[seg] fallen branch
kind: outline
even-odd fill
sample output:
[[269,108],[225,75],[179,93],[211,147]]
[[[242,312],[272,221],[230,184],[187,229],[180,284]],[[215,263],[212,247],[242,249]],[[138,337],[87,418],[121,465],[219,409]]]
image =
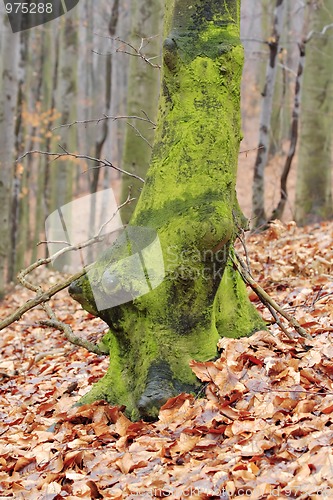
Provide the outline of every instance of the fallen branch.
[[52,327],[62,331],[67,340],[71,343],[77,346],[83,347],[89,351],[98,355],[104,355],[109,354],[108,348],[102,344],[97,345],[74,334],[70,326],[67,324],[57,319],[52,309],[48,304],[44,304],[43,306],[50,319],[40,321],[41,325]]
[[86,273],[88,269],[84,269],[79,272],[71,276],[67,279],[61,282],[56,284],[45,291],[40,292],[37,296],[29,300],[10,315],[0,322],[0,331],[14,322],[19,320],[26,312],[41,304],[45,303],[50,300],[50,298],[60,291],[68,287],[74,280],[78,279]]
[[51,297],[63,289],[68,287],[71,283],[87,273],[93,264],[85,267],[77,273],[57,284],[45,291],[40,287],[26,280],[26,276],[34,270],[43,265],[49,264],[54,259],[70,251],[79,250],[95,243],[103,240],[105,236],[101,233],[112,220],[122,207],[132,202],[135,198],[131,198],[129,193],[127,198],[117,209],[110,219],[103,223],[95,236],[83,243],[72,245],[67,242],[61,242],[69,246],[60,250],[51,256],[37,261],[24,270],[19,273],[18,278],[19,282],[26,288],[36,293],[36,297],[28,301],[6,318],[0,322],[0,330],[1,330],[20,319],[25,312],[41,304],[50,319],[38,322],[45,326],[49,326],[57,329],[63,332],[65,336],[72,344],[86,348],[89,351],[101,355],[108,354],[108,350],[103,344],[97,345],[75,335],[69,325],[57,319],[52,309],[47,303]]
[[[255,281],[246,268],[245,264],[239,255],[235,251],[235,258],[231,256],[231,259],[235,267],[241,276],[244,282],[249,285],[252,289],[257,295],[261,301],[270,311],[274,310],[287,320],[300,336],[312,340],[312,338],[306,331],[298,322],[295,318],[286,312],[280,305],[276,303],[262,287]],[[291,338],[290,333],[283,327],[282,329],[290,339]],[[277,314],[273,314],[274,318]],[[281,328],[281,323],[279,325]]]

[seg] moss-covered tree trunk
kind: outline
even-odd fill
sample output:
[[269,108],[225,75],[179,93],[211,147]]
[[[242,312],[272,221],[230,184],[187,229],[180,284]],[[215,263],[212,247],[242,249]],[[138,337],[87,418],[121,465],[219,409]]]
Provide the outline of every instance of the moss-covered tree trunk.
[[[110,348],[110,366],[107,373],[84,398],[84,402],[102,398],[112,403],[125,404],[132,417],[155,418],[162,403],[182,390],[193,390],[200,385],[189,366],[189,360],[209,360],[217,355],[217,342],[220,336],[236,337],[248,335],[264,325],[248,300],[245,287],[228,259],[239,225],[245,223],[235,196],[236,169],[240,137],[240,83],[243,59],[243,52],[239,38],[239,0],[170,0],[166,8],[165,21],[164,61],[157,127],[151,163],[142,193],[131,221],[132,225],[155,229],[158,233],[164,258],[165,278],[157,288],[131,302],[98,312],[91,291],[91,285],[96,295],[112,297],[117,291],[115,266],[110,272],[110,262],[119,259],[117,245],[93,267],[86,277],[71,286],[70,293],[87,309],[101,316],[111,327],[103,342]],[[120,261],[118,273],[123,272]]]

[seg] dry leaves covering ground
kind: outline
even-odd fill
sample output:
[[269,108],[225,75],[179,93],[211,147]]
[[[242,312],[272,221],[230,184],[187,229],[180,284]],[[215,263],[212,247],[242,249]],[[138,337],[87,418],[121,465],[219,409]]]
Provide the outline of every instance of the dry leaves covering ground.
[[[0,498],[35,500],[125,498],[222,499],[333,498],[333,325],[332,321],[333,301],[332,263],[333,223],[302,229],[277,223],[266,234],[249,236],[247,243],[253,273],[257,280],[276,299],[286,307],[313,336],[312,342],[301,338],[289,339],[272,324],[269,332],[259,332],[249,338],[220,340],[221,359],[203,364],[193,362],[193,369],[200,379],[207,383],[207,396],[201,399],[183,393],[164,406],[156,423],[130,422],[118,408],[102,403],[77,408],[72,406],[105,371],[108,360],[70,346],[58,332],[38,326],[37,321],[43,317],[43,310],[36,309],[2,332],[0,342],[2,356],[0,362],[1,387],[0,458]],[[62,292],[52,302],[60,318],[91,340],[99,337],[105,329],[104,323],[87,315]],[[1,305],[2,317],[28,298],[28,292],[16,288]],[[269,319],[269,313],[258,303],[263,314]],[[256,301],[256,296],[250,291],[251,300]],[[56,280],[51,273],[47,280]]]

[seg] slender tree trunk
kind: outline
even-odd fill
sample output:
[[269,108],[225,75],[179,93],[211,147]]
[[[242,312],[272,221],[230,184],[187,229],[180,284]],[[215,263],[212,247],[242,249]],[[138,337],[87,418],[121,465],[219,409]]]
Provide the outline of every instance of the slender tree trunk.
[[297,172],[296,201],[296,220],[298,224],[303,225],[312,223],[331,218],[333,214],[332,197],[332,140],[333,115],[333,61],[332,57],[333,49],[333,29],[324,30],[325,26],[332,22],[328,14],[333,15],[333,0],[328,0],[312,9],[311,29],[315,32],[307,46],[304,80],[304,89],[302,95],[301,118],[300,145]]
[[270,136],[270,128],[272,111],[272,107],[276,77],[279,48],[279,42],[282,29],[284,14],[284,0],[277,0],[274,15],[274,21],[273,32],[268,42],[270,51],[269,58],[266,70],[266,78],[264,90],[262,94],[263,98],[260,121],[259,141],[257,154],[255,163],[253,184],[252,205],[254,224],[255,227],[263,226],[267,220],[265,212],[264,181],[264,170],[267,164],[269,150]]
[[[127,406],[127,412],[133,417],[155,418],[161,405],[170,397],[184,390],[194,390],[200,385],[189,366],[190,359],[209,360],[217,355],[217,342],[220,336],[236,337],[248,335],[264,325],[248,299],[245,286],[228,259],[239,226],[245,224],[237,202],[235,191],[237,162],[240,138],[240,81],[242,72],[243,52],[239,38],[239,0],[172,0],[166,5],[163,78],[153,155],[145,184],[131,222],[141,235],[140,226],[157,232],[163,254],[165,277],[159,286],[127,303],[111,307],[120,292],[135,293],[143,283],[135,280],[137,267],[127,275],[127,262],[119,259],[127,255],[128,241],[114,245],[84,278],[72,284],[69,291],[84,307],[102,317],[111,327],[103,342],[110,347],[110,366],[105,377],[96,384],[82,402],[103,399]],[[145,248],[139,257],[145,262],[145,276],[160,272],[154,253]],[[96,302],[105,301],[104,309],[98,312]]]
[[[44,181],[45,177],[45,171],[47,168],[47,163],[42,155],[37,158],[35,182],[34,191],[35,189],[35,204],[34,229],[32,243],[32,262],[36,261],[38,257],[38,243],[41,239],[41,233],[44,228],[44,223],[46,215],[44,199],[45,199]],[[37,70],[35,101],[35,111],[38,107],[41,113],[46,108],[42,105],[43,95],[43,88],[47,87],[52,79],[52,72],[47,72],[45,66],[49,69],[47,62],[51,57],[50,39],[48,35],[48,30],[43,30],[39,38],[41,46],[37,65],[36,63]],[[35,134],[39,132],[39,124],[33,129],[33,139]],[[45,143],[48,144],[48,139],[46,139]],[[45,95],[49,97],[48,91]],[[44,143],[44,136],[43,139],[42,145]],[[37,141],[40,137],[36,137]]]
[[[113,58],[112,60],[112,53],[104,57],[98,54],[97,67],[101,69],[96,71],[96,78],[101,80],[94,85],[94,93],[99,88],[104,99],[94,99],[98,104],[95,116],[102,116],[105,111],[109,112],[111,106],[112,86]],[[96,158],[102,158],[102,152],[109,133],[109,121],[105,120],[101,122],[95,142],[94,152],[93,156]],[[110,14],[108,25],[108,31],[112,41],[115,37],[119,16],[119,0],[114,0]],[[100,224],[97,218],[97,209],[94,196],[91,199],[89,214],[89,227],[91,236],[97,234]],[[95,168],[91,173],[90,190],[91,193],[96,193],[98,189],[101,169]],[[96,258],[93,247],[88,247],[88,259],[90,263]]]
[[11,229],[10,220],[10,212],[14,165],[15,141],[15,127],[16,121],[15,114],[17,105],[18,87],[18,76],[19,58],[20,38],[20,34],[12,34],[7,19],[3,27],[1,44],[3,61],[2,62],[0,104],[0,208],[0,296],[3,292],[7,278],[8,262]]
[[295,82],[294,98],[291,123],[289,134],[289,147],[285,163],[283,169],[280,181],[280,200],[277,206],[273,211],[270,220],[278,219],[282,219],[284,211],[288,198],[287,182],[296,151],[298,140],[301,103],[301,99],[303,87],[303,79],[306,51],[308,24],[308,16],[305,15],[303,27],[302,39],[298,45],[299,53],[297,72]]
[[[56,96],[56,109],[61,115],[59,120],[60,124],[65,124],[74,121],[76,117],[76,102],[75,98],[77,86],[77,52],[78,48],[77,39],[77,11],[73,10],[67,15],[60,18],[61,30],[60,46]],[[52,190],[53,188],[52,203],[53,207],[58,207],[67,203],[71,198],[74,164],[68,160],[64,162],[58,162],[56,166],[52,171]],[[60,129],[58,136],[57,143],[67,150],[71,151],[75,151],[77,146],[77,130],[74,126],[67,129]]]
[[[155,121],[158,99],[160,74],[158,69],[151,67],[139,57],[131,56],[128,89],[127,116],[139,116],[143,118],[147,115],[151,121]],[[143,53],[148,57],[152,57],[152,64],[158,64],[161,43],[158,35],[161,31],[161,17],[162,0],[134,0],[132,8],[132,30],[131,41],[134,46],[139,47],[142,38],[154,37],[143,44]],[[132,127],[128,124],[125,134],[122,169],[135,173],[144,179],[149,164],[151,153],[151,147],[154,137],[154,128],[151,123],[135,120],[129,120]],[[142,188],[141,182],[128,176],[122,176],[122,195],[121,202],[125,201],[131,188],[131,196],[138,199]],[[134,210],[136,203],[132,203],[122,209],[122,217],[124,224],[128,222]]]
[[[9,281],[13,281],[18,271],[18,247],[20,227],[20,198],[22,187],[22,181],[24,169],[21,163],[15,162],[14,167],[13,184],[11,210],[11,251],[9,260],[8,273]],[[23,114],[25,86],[25,81],[28,53],[29,32],[20,32],[20,51],[19,60],[18,83],[18,91],[16,117],[15,130],[15,152],[17,157],[23,153],[24,143],[24,129]]]

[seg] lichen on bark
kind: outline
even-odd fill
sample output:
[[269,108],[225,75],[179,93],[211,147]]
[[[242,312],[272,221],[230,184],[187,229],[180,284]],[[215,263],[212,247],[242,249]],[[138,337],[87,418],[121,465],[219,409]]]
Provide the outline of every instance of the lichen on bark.
[[147,294],[136,298],[131,302],[98,312],[91,291],[91,283],[94,289],[103,287],[103,277],[111,263],[119,258],[119,249],[112,249],[96,264],[92,273],[72,285],[71,293],[86,308],[102,317],[110,326],[110,331],[102,341],[110,347],[110,366],[107,373],[84,398],[83,403],[103,398],[112,403],[125,404],[130,417],[156,418],[160,407],[168,398],[182,391],[194,391],[201,385],[189,367],[189,360],[207,361],[217,356],[217,342],[220,336],[237,337],[248,335],[263,326],[263,322],[248,300],[245,286],[233,268],[229,257],[239,226],[246,223],[237,203],[235,191],[237,161],[240,138],[240,80],[242,71],[243,53],[239,38],[239,0],[175,0],[167,3],[165,20],[164,64],[156,134],[151,163],[142,193],[131,221],[132,225],[153,228],[158,234],[162,250],[166,275],[162,283]]

